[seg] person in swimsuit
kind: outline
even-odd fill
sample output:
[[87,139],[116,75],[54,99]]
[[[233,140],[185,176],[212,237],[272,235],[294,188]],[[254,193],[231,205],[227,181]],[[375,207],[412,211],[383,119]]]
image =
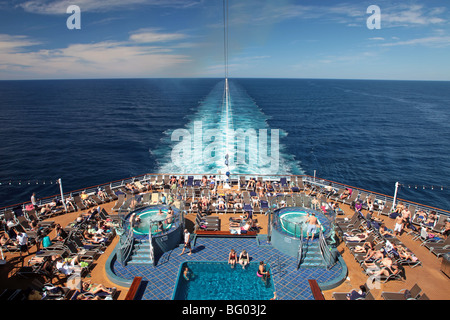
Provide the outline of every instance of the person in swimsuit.
[[245,251],[247,250],[243,250],[240,255],[239,258],[239,262],[242,266],[243,269],[245,269],[245,266],[249,264],[249,257],[247,252]]
[[228,263],[231,264],[231,267],[234,268],[237,261],[237,257],[236,253],[234,249],[231,249],[230,254],[229,252]]
[[192,274],[191,273],[188,267],[186,266],[184,269],[183,274],[183,278],[184,276],[185,280],[190,281],[190,278]]
[[267,285],[267,281],[270,277],[270,272],[265,270],[266,263],[265,265],[264,261],[260,261],[260,262],[257,273]]
[[309,235],[311,232],[311,240],[315,239],[314,238],[315,233],[317,229],[318,223],[318,219],[316,218],[314,213],[311,213],[311,215],[308,214],[308,219],[307,217],[306,223],[308,223],[306,241],[308,241]]

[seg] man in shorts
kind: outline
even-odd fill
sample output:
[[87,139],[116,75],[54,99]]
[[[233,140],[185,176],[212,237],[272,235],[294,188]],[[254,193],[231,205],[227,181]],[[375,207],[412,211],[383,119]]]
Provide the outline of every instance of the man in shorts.
[[188,256],[189,255],[193,254],[192,253],[190,241],[190,234],[186,228],[184,231],[184,246],[182,252],[179,254],[181,255],[183,254],[186,248],[190,249],[189,250]]
[[402,215],[398,215],[395,220],[394,235],[400,235],[402,231],[404,221]]
[[26,233],[24,232],[19,232],[16,238],[20,251],[20,258],[22,261],[22,265],[24,264],[24,260],[22,260],[22,253],[23,253],[27,252],[29,255],[28,241],[28,237]]
[[309,234],[311,233],[311,240],[315,239],[314,238],[315,233],[317,229],[318,224],[318,220],[316,216],[315,218],[315,214],[314,212],[310,214],[308,214],[308,217],[306,221],[307,225],[307,232],[306,241],[308,241]]

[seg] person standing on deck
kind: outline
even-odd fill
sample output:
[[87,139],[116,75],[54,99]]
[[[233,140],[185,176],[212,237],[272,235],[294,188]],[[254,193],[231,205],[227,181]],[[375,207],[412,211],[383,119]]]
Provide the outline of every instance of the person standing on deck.
[[307,225],[307,232],[306,241],[308,241],[309,234],[311,233],[311,240],[315,239],[314,238],[315,233],[317,229],[318,224],[318,220],[316,216],[315,218],[315,213],[313,212],[312,211],[311,215],[307,215],[308,217],[306,221]]
[[186,228],[184,231],[184,246],[182,252],[179,254],[182,255],[187,247],[189,250],[188,256],[189,255],[193,254],[192,253],[190,241],[191,241],[190,236],[190,234]]
[[33,191],[31,198],[31,202],[32,204],[37,211],[38,207],[36,200],[36,195]]

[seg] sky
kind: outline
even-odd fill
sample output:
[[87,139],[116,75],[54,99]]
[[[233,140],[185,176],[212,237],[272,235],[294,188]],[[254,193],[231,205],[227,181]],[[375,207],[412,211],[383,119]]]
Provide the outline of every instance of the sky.
[[[100,1],[84,0],[0,0],[0,80],[43,79],[224,77],[224,12],[223,0],[109,0]],[[401,1],[365,0],[228,0],[228,74],[230,78],[321,78],[344,79],[432,80],[450,80],[450,0],[405,0]],[[79,19],[73,20],[73,12],[66,13],[70,4],[80,7]],[[79,21],[80,29],[68,29],[67,20],[71,22]],[[373,4],[380,9],[379,18],[367,9]],[[373,22],[379,22],[379,28],[373,28]]]

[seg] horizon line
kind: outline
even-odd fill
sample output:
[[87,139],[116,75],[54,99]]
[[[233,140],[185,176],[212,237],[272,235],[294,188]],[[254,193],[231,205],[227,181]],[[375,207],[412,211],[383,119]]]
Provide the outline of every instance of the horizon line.
[[[426,82],[450,82],[450,79],[446,80],[428,79],[399,79],[365,78],[335,78],[331,77],[329,78],[297,77],[232,77],[228,77],[228,79],[255,79],[294,80],[337,80],[378,81],[403,81]],[[206,77],[121,77],[99,78],[42,78],[20,79],[0,79],[0,81],[59,81],[82,80],[125,80],[164,79],[220,79],[224,80],[224,77],[210,77],[204,76]]]

